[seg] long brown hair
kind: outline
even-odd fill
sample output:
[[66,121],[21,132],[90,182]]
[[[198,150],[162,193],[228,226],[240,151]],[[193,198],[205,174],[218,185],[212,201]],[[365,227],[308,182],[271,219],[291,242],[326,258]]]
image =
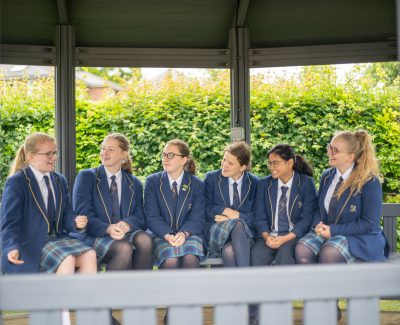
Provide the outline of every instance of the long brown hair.
[[347,131],[342,131],[335,134],[333,139],[339,138],[346,142],[349,154],[354,154],[354,168],[349,178],[343,183],[338,192],[338,197],[340,197],[346,189],[350,188],[350,194],[352,195],[361,192],[362,188],[366,182],[374,178],[375,177],[380,178],[378,161],[376,157],[371,137],[365,130],[358,130],[353,132]]
[[187,157],[187,161],[184,166],[184,170],[194,175],[196,175],[196,164],[193,158],[192,157],[188,144],[184,141],[179,139],[175,139],[168,141],[165,146],[172,145],[173,145],[177,147],[181,155],[185,157]]
[[29,164],[27,157],[31,154],[37,152],[37,148],[39,144],[46,142],[52,142],[56,143],[56,139],[48,134],[39,132],[26,136],[24,143],[19,148],[13,161],[8,176],[12,176],[13,175],[20,170],[28,166]]
[[116,140],[118,143],[118,147],[122,150],[128,152],[127,157],[123,162],[121,166],[121,169],[131,174],[133,173],[132,164],[132,160],[130,156],[130,142],[128,138],[122,134],[118,133],[111,133],[104,138],[103,143],[108,140],[111,139]]

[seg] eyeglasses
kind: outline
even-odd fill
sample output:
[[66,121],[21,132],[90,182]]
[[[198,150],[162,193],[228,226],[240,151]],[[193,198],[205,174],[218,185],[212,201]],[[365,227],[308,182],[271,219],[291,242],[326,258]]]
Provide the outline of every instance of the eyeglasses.
[[160,154],[161,159],[168,158],[170,160],[174,158],[176,156],[184,157],[184,155],[174,153],[170,152],[168,153],[161,153],[161,156]]
[[56,151],[48,151],[50,152],[41,153],[43,152],[32,153],[35,155],[43,155],[50,159],[54,157],[54,156],[57,157],[58,157],[58,152]]
[[329,143],[328,143],[326,148],[328,153],[328,154],[335,155],[341,152],[342,151],[339,151],[337,147],[333,146]]
[[276,168],[280,163],[285,162],[285,160],[280,160],[282,161],[268,161],[267,166],[268,164],[268,168],[272,168],[272,167]]

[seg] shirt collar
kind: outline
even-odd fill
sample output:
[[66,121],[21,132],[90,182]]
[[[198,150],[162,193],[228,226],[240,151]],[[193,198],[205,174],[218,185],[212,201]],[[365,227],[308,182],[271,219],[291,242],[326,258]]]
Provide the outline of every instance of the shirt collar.
[[171,189],[172,187],[172,185],[174,181],[177,183],[178,190],[180,187],[180,185],[182,181],[184,173],[184,171],[182,171],[181,175],[176,179],[175,180],[173,179],[172,178],[167,172],[167,174],[169,181]]
[[29,166],[35,177],[38,183],[42,182],[44,176],[48,176],[49,177],[49,181],[50,179],[51,181],[50,172],[43,173],[34,168],[33,166],[29,165]]
[[285,184],[279,179],[278,180],[278,186],[280,189],[283,185],[284,186],[288,187],[288,190],[290,190],[292,186],[294,175],[294,171],[292,175],[292,176],[289,181]]
[[240,187],[241,187],[243,180],[244,172],[240,177],[239,179],[235,180],[232,179],[234,178],[228,177],[229,185],[233,185],[234,182],[236,182],[239,188]]
[[353,168],[354,170],[354,165],[353,163],[349,169],[347,169],[342,175],[341,173],[337,168],[336,170],[335,179],[340,179],[338,178],[342,177],[344,181],[351,175]]
[[111,178],[111,176],[115,175],[117,180],[118,179],[120,178],[122,173],[120,168],[115,174],[111,173],[106,167],[104,168],[106,173],[107,179]]

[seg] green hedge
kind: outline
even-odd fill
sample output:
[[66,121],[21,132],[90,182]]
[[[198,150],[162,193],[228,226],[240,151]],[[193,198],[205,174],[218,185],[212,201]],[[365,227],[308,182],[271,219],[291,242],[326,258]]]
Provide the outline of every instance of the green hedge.
[[[273,145],[284,142],[291,144],[313,164],[316,181],[327,166],[326,145],[336,130],[365,128],[373,135],[384,178],[384,189],[386,193],[400,194],[400,111],[399,88],[398,80],[383,87],[368,76],[362,77],[359,72],[353,75],[344,83],[337,83],[333,66],[303,68],[300,75],[289,80],[277,79],[270,83],[265,82],[268,76],[252,77],[251,118],[253,161],[253,172],[261,177],[267,174],[266,153]],[[138,79],[127,80],[124,91],[119,96],[95,103],[89,100],[81,84],[77,91],[77,170],[99,165],[99,146],[103,137],[110,132],[120,132],[128,136],[132,143],[132,156],[137,175],[145,176],[161,169],[159,155],[166,141],[177,136],[189,142],[201,174],[219,167],[222,149],[230,140],[229,71],[213,71],[209,79],[205,80],[169,74],[161,81],[155,84]],[[39,90],[27,92],[16,90],[17,85],[3,85],[2,92],[0,136],[1,153],[0,160],[0,187],[3,187],[10,163],[18,146],[22,143],[26,134],[40,130],[54,133],[54,102],[52,93],[53,83],[49,80],[43,80],[35,85]]]

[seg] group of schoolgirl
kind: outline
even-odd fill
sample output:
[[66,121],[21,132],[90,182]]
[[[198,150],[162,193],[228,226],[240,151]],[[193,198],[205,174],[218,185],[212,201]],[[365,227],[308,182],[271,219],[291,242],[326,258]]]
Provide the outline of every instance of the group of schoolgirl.
[[276,265],[314,263],[348,263],[385,260],[384,251],[386,243],[379,224],[382,205],[382,193],[377,162],[370,137],[364,130],[352,132],[344,131],[334,135],[327,147],[330,168],[322,174],[318,194],[314,185],[311,166],[287,144],[280,144],[271,149],[266,156],[270,175],[261,179],[250,173],[251,155],[248,145],[241,141],[230,144],[223,151],[221,169],[207,173],[203,182],[195,176],[196,166],[186,142],[177,139],[167,142],[161,154],[163,171],[147,176],[144,192],[141,182],[132,173],[129,142],[123,134],[114,133],[106,136],[101,145],[100,154],[101,166],[79,172],[74,185],[71,208],[66,178],[53,170],[58,155],[55,138],[43,133],[36,133],[27,137],[17,153],[3,192],[0,224],[3,273],[48,272],[71,275],[77,268],[80,272],[95,273],[99,264],[106,264],[106,270],[151,269],[154,263],[161,269],[194,268],[207,256],[222,256],[224,266]]

